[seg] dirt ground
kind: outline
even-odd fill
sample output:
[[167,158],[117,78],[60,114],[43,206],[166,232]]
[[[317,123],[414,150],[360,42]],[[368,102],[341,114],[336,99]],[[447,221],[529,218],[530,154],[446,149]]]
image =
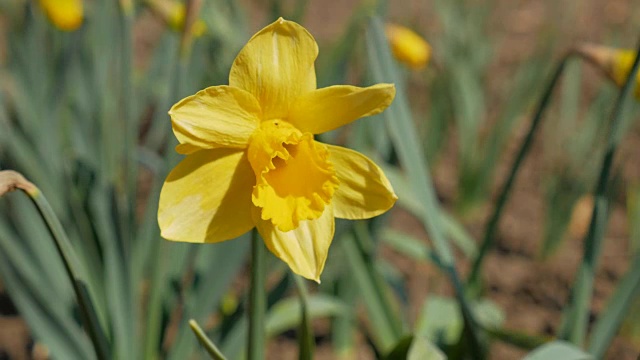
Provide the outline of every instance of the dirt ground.
[[[569,235],[561,248],[549,260],[541,261],[537,256],[543,233],[544,201],[541,180],[545,165],[541,155],[543,144],[538,139],[519,176],[512,196],[499,227],[497,246],[490,254],[484,270],[489,297],[501,307],[506,315],[505,327],[530,334],[553,335],[557,329],[583,252],[581,236]],[[576,41],[602,42],[609,38],[613,28],[624,32],[639,30],[629,24],[640,24],[640,13],[630,0],[587,0],[583,1],[519,0],[468,1],[475,4],[492,3],[489,35],[499,43],[492,65],[491,77],[496,83],[487,84],[488,91],[499,88],[510,79],[506,75],[531,54],[543,31],[549,27],[563,35],[557,53]],[[623,201],[614,204],[604,245],[604,255],[598,268],[590,320],[595,320],[603,309],[615,286],[628,267],[630,258],[625,210]],[[382,254],[401,270],[408,286],[411,308],[408,313],[416,315],[428,294],[450,294],[451,290],[443,281],[432,281],[442,276],[434,266],[413,263],[384,248]],[[0,359],[33,359],[33,345],[28,336],[28,328],[16,312],[6,295],[0,295]],[[325,0],[312,2],[304,24],[322,42],[340,35],[358,1]],[[433,11],[433,1],[390,1],[391,18],[398,22],[408,24],[430,36],[437,36],[439,26]],[[447,208],[452,207],[456,186],[456,144],[450,143],[436,163],[433,173],[438,194]],[[625,139],[618,164],[625,167],[625,181],[640,180],[640,134],[636,133]],[[608,359],[636,359],[640,353],[640,344],[619,335],[607,355]],[[400,209],[394,209],[390,220],[394,226],[429,241],[419,222]],[[497,342],[491,347],[490,358],[500,360],[519,359],[526,353],[515,347]],[[478,216],[463,222],[473,238],[480,238],[492,205],[488,203]],[[296,346],[286,338],[278,338],[269,347],[279,359],[297,358]],[[266,7],[256,0],[245,0],[252,10],[252,24],[257,30],[265,21]],[[503,181],[514,151],[509,151],[501,160],[494,188],[494,194]],[[528,125],[525,120],[514,133],[509,149],[515,150]],[[319,346],[317,359],[330,359],[334,356],[328,346]],[[572,10],[577,16],[577,22],[563,23],[563,14]],[[464,276],[470,265],[460,257],[459,270]],[[358,359],[369,359],[374,355],[363,348]],[[625,44],[632,45],[635,40],[626,40]],[[588,217],[582,217],[582,223],[588,223]]]

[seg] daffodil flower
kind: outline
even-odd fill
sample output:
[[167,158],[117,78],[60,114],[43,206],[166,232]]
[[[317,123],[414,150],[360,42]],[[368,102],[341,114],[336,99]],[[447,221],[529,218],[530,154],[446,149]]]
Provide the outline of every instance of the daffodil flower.
[[59,29],[65,31],[73,31],[77,29],[82,25],[83,19],[83,0],[39,0],[40,5],[51,22],[51,23]]
[[392,24],[387,24],[385,28],[385,32],[390,45],[391,50],[394,56],[399,62],[403,63],[409,67],[418,70],[423,68],[429,63],[431,52],[431,47],[422,37],[410,29],[403,26]]
[[[615,83],[620,87],[624,86],[626,80],[632,69],[636,54],[635,50],[625,49],[616,49],[614,53],[614,57],[612,69],[612,77]],[[639,72],[635,80],[635,89],[634,94],[636,99],[640,100],[640,74]]]
[[319,282],[334,233],[335,218],[362,219],[377,216],[390,208],[397,199],[389,182],[379,167],[364,155],[348,149],[314,141],[314,135],[335,129],[359,118],[379,113],[389,106],[396,94],[393,84],[380,84],[364,88],[342,85],[316,89],[315,60],[319,51],[314,38],[300,25],[281,18],[254,35],[240,52],[232,65],[228,85],[209,87],[176,103],[169,112],[174,133],[180,143],[175,150],[188,156],[168,175],[161,192],[158,218],[162,236],[170,240],[200,243],[212,243],[233,239],[256,227],[270,251],[289,265],[293,272]]
[[[574,52],[588,60],[599,69],[614,82],[617,86],[622,87],[625,83],[628,76],[631,71],[636,54],[634,50],[614,48],[590,43],[583,43],[578,45],[574,48]],[[635,80],[635,88],[634,95],[640,101],[640,72]]]

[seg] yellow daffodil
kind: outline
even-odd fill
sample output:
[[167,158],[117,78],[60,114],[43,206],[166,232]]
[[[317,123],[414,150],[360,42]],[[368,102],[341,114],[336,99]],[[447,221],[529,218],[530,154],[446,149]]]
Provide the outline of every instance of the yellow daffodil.
[[51,22],[55,26],[61,30],[66,31],[73,31],[77,29],[82,25],[83,19],[83,0],[39,0],[40,5]]
[[[590,61],[616,83],[619,87],[623,86],[631,70],[635,56],[635,51],[628,49],[619,49],[607,47],[599,45],[585,43],[581,44],[576,47],[576,53]],[[636,98],[640,100],[640,72],[636,79],[635,90],[634,94]]]
[[429,61],[431,53],[431,47],[422,37],[413,31],[405,27],[393,24],[387,24],[385,30],[393,55],[399,62],[403,63],[413,69],[419,70],[425,67]]
[[334,233],[334,218],[361,219],[373,217],[387,211],[397,199],[389,182],[377,165],[359,152],[314,141],[314,135],[335,129],[359,118],[379,113],[389,106],[396,94],[393,84],[380,84],[364,88],[342,85],[316,89],[315,60],[319,51],[314,38],[300,25],[281,18],[254,35],[237,56],[230,71],[229,86],[215,86],[207,88],[178,102],[169,110],[174,133],[180,143],[175,150],[188,156],[168,175],[161,192],[158,219],[163,237],[170,240],[201,243],[213,243],[235,238],[256,227],[271,252],[287,263],[294,272],[307,278],[319,281]]

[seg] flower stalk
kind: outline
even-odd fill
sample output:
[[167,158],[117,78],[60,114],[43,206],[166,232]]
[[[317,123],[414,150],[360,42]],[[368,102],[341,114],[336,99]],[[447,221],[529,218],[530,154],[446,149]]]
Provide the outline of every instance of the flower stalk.
[[99,322],[98,317],[85,284],[79,275],[78,268],[78,261],[70,242],[61,224],[47,200],[38,188],[32,183],[27,180],[18,172],[6,170],[0,172],[0,197],[11,191],[20,190],[27,194],[36,207],[51,235],[68,277],[71,283],[79,305],[81,318],[89,334],[99,360],[106,360],[111,359],[107,338]]
[[568,325],[561,330],[561,337],[567,339],[580,346],[583,344],[588,326],[588,318],[594,283],[595,271],[600,253],[606,228],[609,202],[607,196],[610,183],[610,175],[614,158],[620,138],[619,133],[624,107],[632,93],[640,66],[640,41],[631,69],[617,98],[610,119],[610,127],[607,139],[607,144],[594,196],[595,204],[588,233],[584,240],[584,253],[573,292],[573,300],[568,312],[568,317],[564,323]]
[[539,102],[534,116],[527,134],[519,149],[510,171],[509,175],[501,190],[493,213],[486,227],[485,234],[477,255],[473,263],[472,268],[467,283],[471,289],[478,290],[483,262],[488,252],[493,246],[495,242],[495,236],[498,224],[516,178],[518,172],[533,143],[534,137],[540,125],[543,116],[550,103],[551,97],[560,80],[571,54],[571,52],[562,58],[555,70]]
[[266,281],[266,265],[265,267],[266,255],[264,245],[256,229],[253,229],[251,239],[252,243],[251,256],[251,277],[250,284],[249,315],[249,332],[247,354],[248,360],[259,360],[264,359],[265,349],[265,323],[266,301],[265,287]]
[[301,319],[298,337],[299,349],[299,360],[312,360],[315,346],[313,332],[311,327],[308,301],[308,290],[302,277],[294,274],[294,278],[299,297],[300,303]]
[[207,336],[204,331],[194,319],[189,319],[189,325],[192,331],[193,331],[199,342],[205,349],[211,358],[215,360],[228,360],[220,351],[217,347]]

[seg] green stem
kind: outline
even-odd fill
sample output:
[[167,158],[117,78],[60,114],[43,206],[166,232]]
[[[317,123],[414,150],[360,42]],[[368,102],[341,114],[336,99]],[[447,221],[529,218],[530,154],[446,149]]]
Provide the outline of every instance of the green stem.
[[373,252],[376,246],[370,232],[368,221],[359,221],[354,224],[354,235],[357,247],[363,260],[371,281],[373,285],[376,296],[379,300],[383,310],[383,314],[390,329],[394,336],[394,341],[398,341],[401,337],[403,333],[402,326],[402,322],[400,318],[393,309],[393,307],[389,300],[388,292],[386,290],[384,281],[381,277],[375,265],[376,261]]
[[0,197],[5,193],[12,190],[19,189],[29,196],[44,221],[51,235],[68,277],[71,283],[79,305],[81,318],[94,345],[98,360],[106,360],[111,359],[108,340],[99,322],[98,317],[85,284],[77,271],[79,263],[72,246],[61,224],[46,198],[36,186],[29,182],[16,172],[10,171],[0,171]]
[[315,344],[313,333],[311,328],[308,304],[308,291],[303,279],[299,275],[294,275],[294,277],[299,296],[301,308],[301,319],[299,335],[299,360],[309,360],[313,359],[313,355]]
[[33,194],[26,192],[37,208],[41,216],[44,220],[51,235],[59,255],[63,261],[67,275],[71,282],[76,295],[82,318],[82,320],[85,325],[96,350],[96,354],[100,360],[105,360],[110,359],[108,341],[99,322],[97,314],[89,296],[86,286],[79,276],[77,271],[73,263],[77,263],[71,244],[63,228],[50,205],[42,193],[39,190]]
[[640,41],[632,69],[628,75],[625,83],[616,100],[611,116],[610,122],[611,126],[608,134],[606,151],[604,156],[598,181],[594,196],[595,200],[589,231],[584,240],[584,254],[573,291],[573,303],[568,313],[568,318],[561,332],[560,336],[578,345],[582,344],[586,334],[596,266],[601,249],[607,222],[608,205],[607,192],[609,187],[611,170],[619,139],[618,133],[625,104],[628,100],[633,89],[640,65]]
[[383,353],[389,352],[401,337],[393,331],[395,327],[386,315],[387,311],[386,306],[385,297],[380,296],[371,268],[367,266],[367,263],[357,242],[355,234],[349,233],[344,235],[340,242],[350,268],[350,276],[352,276],[366,308],[368,316],[367,322],[371,324],[373,339],[375,346]]
[[264,359],[265,347],[265,322],[266,300],[265,290],[266,274],[266,268],[265,263],[266,259],[264,245],[256,229],[252,229],[252,246],[251,255],[252,253],[249,311],[249,330],[247,356],[248,360],[260,360]]
[[[355,328],[353,318],[347,314],[341,314],[333,319],[332,330],[332,342],[337,359],[345,360],[350,359],[355,357]],[[358,293],[357,284],[352,276],[343,276],[338,279],[337,284],[337,296],[347,307],[356,309],[356,301]]]
[[120,76],[121,95],[120,99],[121,111],[119,120],[123,134],[123,144],[121,166],[122,185],[120,189],[120,204],[122,224],[121,241],[121,250],[127,257],[135,226],[133,214],[136,190],[137,170],[135,161],[136,143],[138,132],[138,124],[135,118],[134,111],[133,64],[133,46],[132,29],[134,20],[132,6],[130,0],[121,0],[120,5],[121,39],[121,62]]
[[479,287],[481,269],[484,260],[488,252],[493,246],[495,242],[495,236],[498,224],[505,206],[510,194],[518,172],[533,143],[534,137],[540,124],[545,111],[549,105],[551,97],[559,81],[569,59],[572,54],[567,54],[561,60],[558,65],[539,102],[528,132],[520,148],[511,168],[509,175],[501,190],[493,213],[487,225],[484,237],[477,255],[473,263],[471,272],[466,284],[471,288],[477,290]]
[[198,324],[193,318],[189,322],[190,327],[196,336],[199,342],[205,349],[211,358],[215,360],[226,360],[226,358],[220,351],[216,346],[207,336],[202,328]]

